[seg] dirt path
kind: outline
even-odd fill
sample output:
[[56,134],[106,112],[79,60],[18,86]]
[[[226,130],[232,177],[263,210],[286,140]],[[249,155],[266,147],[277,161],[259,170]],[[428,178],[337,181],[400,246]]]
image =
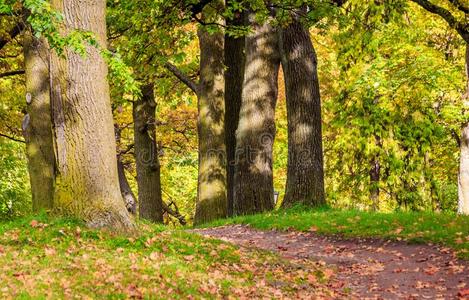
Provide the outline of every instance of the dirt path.
[[374,239],[346,239],[338,237],[318,235],[312,232],[308,233],[275,231],[261,231],[246,226],[237,225],[195,230],[199,234],[223,240],[246,247],[253,247],[277,252],[287,259],[302,259],[306,258],[322,261],[336,271],[334,280],[343,283],[343,285],[335,285],[342,289],[350,288],[354,298],[367,299],[469,299],[469,262],[456,259],[453,252],[447,248],[430,245],[414,245],[396,241],[392,242]]

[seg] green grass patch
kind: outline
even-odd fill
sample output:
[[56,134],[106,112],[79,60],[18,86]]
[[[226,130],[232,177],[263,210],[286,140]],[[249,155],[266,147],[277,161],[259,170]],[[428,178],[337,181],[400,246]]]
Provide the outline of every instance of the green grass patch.
[[[218,299],[228,296],[253,298],[260,298],[264,296],[290,298],[302,292],[306,297],[320,293],[326,297],[332,296],[319,279],[304,287],[311,274],[320,274],[322,266],[312,262],[301,262],[306,266],[298,266],[292,262],[283,260],[271,253],[244,249],[213,239],[209,239],[181,230],[169,230],[162,226],[145,223],[138,224],[138,234],[125,235],[104,231],[87,229],[81,221],[67,219],[51,219],[44,214],[0,223],[0,299],[58,299],[74,297],[100,299],[124,299],[133,298],[156,299]],[[284,282],[279,289],[278,281]]]
[[213,227],[231,224],[245,224],[263,230],[273,229],[284,230],[313,231],[319,234],[338,234],[347,237],[373,237],[421,243],[436,243],[450,247],[456,251],[461,258],[469,259],[469,216],[463,216],[451,213],[417,212],[401,212],[383,213],[367,212],[351,210],[336,210],[325,208],[313,210],[299,207],[286,210],[280,210],[262,214],[236,217],[231,219],[219,220],[203,226],[206,227]]

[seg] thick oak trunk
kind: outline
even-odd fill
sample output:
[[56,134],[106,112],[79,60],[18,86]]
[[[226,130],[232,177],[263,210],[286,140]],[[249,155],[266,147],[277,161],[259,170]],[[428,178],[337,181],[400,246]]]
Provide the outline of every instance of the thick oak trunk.
[[235,215],[251,214],[270,210],[274,208],[273,189],[272,153],[275,134],[275,120],[274,116],[278,90],[278,75],[280,64],[280,56],[278,48],[278,31],[268,23],[262,25],[255,23],[255,13],[249,13],[248,20],[254,30],[246,37],[246,63],[238,128],[236,132],[236,157],[233,206]]
[[24,46],[23,44],[25,67],[27,112],[23,124],[23,129],[26,142],[26,149],[28,160],[28,167],[31,185],[32,197],[33,211],[38,211],[44,209],[48,210],[53,208],[54,187],[55,179],[55,161],[53,141],[50,99],[49,60],[49,51],[48,46],[44,40],[35,38],[30,31],[26,31],[24,35]]
[[156,131],[155,116],[156,104],[154,94],[153,85],[149,84],[142,87],[142,97],[134,105],[133,113],[134,121],[134,134],[135,154],[137,174],[139,213],[141,218],[156,222],[163,222],[162,201],[160,174],[160,168],[156,138]]
[[[227,34],[225,36],[224,56],[225,60],[225,138],[227,161],[227,190],[228,212],[229,217],[233,214],[234,180],[236,141],[236,130],[238,126],[242,95],[242,90],[244,75],[245,53],[245,37],[233,37]],[[244,24],[244,18],[243,14],[238,14],[234,20],[228,22],[228,26],[239,26]]]
[[286,94],[288,127],[288,159],[286,191],[282,206],[287,207],[297,204],[312,206],[319,206],[325,203],[323,160],[321,110],[321,105],[317,65],[317,58],[310,37],[309,31],[296,19],[288,27],[281,29],[280,38],[280,45],[282,56],[282,68],[284,73]]
[[224,122],[225,113],[224,96],[225,85],[224,76],[224,35],[220,32],[209,34],[202,26],[198,32],[199,42],[201,51],[200,56],[200,81],[198,91],[198,118],[199,162],[198,185],[198,193],[194,223],[199,224],[227,216],[226,167],[226,156]]
[[[107,67],[97,48],[88,45],[86,58],[68,49],[64,58],[53,55],[51,62],[51,100],[52,104],[57,175],[54,204],[57,211],[84,219],[89,227],[105,227],[117,230],[127,230],[134,227],[133,219],[127,211],[120,193],[116,159],[116,149],[107,75]],[[90,31],[94,34],[98,42],[104,48],[106,44],[105,1],[52,0],[53,7],[64,15],[64,32],[74,29]]]
[[[463,214],[469,215],[469,123],[466,123],[462,129],[460,143],[460,165],[458,179],[458,213]],[[469,43],[466,43],[466,75],[467,77],[466,94],[464,97],[463,101],[469,101]]]

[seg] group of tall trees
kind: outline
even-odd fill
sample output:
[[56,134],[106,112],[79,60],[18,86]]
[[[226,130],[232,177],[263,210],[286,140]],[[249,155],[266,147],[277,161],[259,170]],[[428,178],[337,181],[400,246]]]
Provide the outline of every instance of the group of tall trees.
[[[279,71],[283,72],[287,111],[288,133],[288,157],[285,196],[281,206],[287,207],[295,205],[320,206],[326,203],[321,105],[317,55],[311,39],[310,27],[327,18],[333,19],[337,10],[348,2],[350,9],[368,5],[355,0],[305,1],[234,1],[208,0],[159,3],[147,0],[148,10],[139,16],[140,1],[110,2],[110,13],[106,14],[106,1],[79,2],[75,0],[55,0],[51,2],[22,2],[6,5],[5,15],[14,17],[8,39],[0,40],[0,49],[17,35],[22,37],[27,108],[23,123],[34,210],[45,209],[82,218],[92,227],[107,227],[123,230],[132,229],[137,203],[139,217],[161,223],[164,211],[185,222],[177,210],[163,202],[159,156],[161,151],[157,133],[157,118],[156,79],[168,71],[187,86],[197,97],[198,179],[194,223],[198,224],[227,216],[249,214],[272,210],[274,206],[273,147],[276,134],[275,113],[279,89]],[[371,4],[392,9],[399,15],[407,2],[414,2],[429,12],[440,16],[466,43],[467,89],[463,99],[469,99],[469,7],[461,0],[449,0],[441,7],[428,0],[408,0],[399,4],[384,2]],[[469,214],[469,126],[466,120],[458,137],[460,147],[459,200],[458,212]],[[115,148],[121,139],[121,129],[114,125],[113,111],[120,100],[132,104],[133,142],[124,150]],[[187,31],[197,25],[199,61],[195,76],[171,61],[178,60],[171,49],[181,49],[191,42]],[[380,164],[382,151],[374,151],[369,160],[370,198],[376,210],[379,206],[379,183],[384,174]],[[137,198],[133,193],[127,178],[122,156],[132,150],[136,166]],[[123,60],[134,68],[132,76],[113,60],[115,49],[130,47]],[[108,79],[108,65],[124,84],[112,100]],[[383,134],[376,130],[371,133],[376,148],[383,148]],[[370,99],[369,107],[376,106],[383,95],[368,95]]]

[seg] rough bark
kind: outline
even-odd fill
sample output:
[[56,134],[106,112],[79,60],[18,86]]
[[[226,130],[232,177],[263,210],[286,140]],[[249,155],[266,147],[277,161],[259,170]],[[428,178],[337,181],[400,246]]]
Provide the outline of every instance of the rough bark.
[[[234,180],[236,141],[236,130],[238,126],[242,95],[242,89],[244,77],[245,53],[245,37],[233,37],[227,34],[225,36],[224,56],[225,60],[225,140],[227,160],[227,191],[228,213],[229,216],[233,215]],[[233,20],[228,22],[227,25],[239,26],[244,24],[244,17],[242,13]]]
[[134,121],[134,134],[135,154],[137,174],[139,213],[140,217],[155,222],[163,222],[162,207],[162,200],[160,176],[160,168],[156,138],[155,110],[156,106],[154,95],[153,85],[149,84],[142,87],[142,97],[134,105],[133,113]]
[[48,210],[53,208],[54,187],[55,179],[55,157],[54,152],[50,101],[49,58],[49,51],[47,43],[42,39],[38,39],[34,37],[31,31],[27,31],[24,35],[23,43],[25,65],[27,114],[24,119],[23,128],[26,144],[26,151],[28,159],[28,167],[31,186],[33,211]]
[[[97,48],[88,45],[86,58],[70,50],[66,50],[65,57],[51,56],[51,96],[57,173],[56,188],[54,199],[55,208],[59,213],[72,215],[84,219],[88,226],[96,228],[106,227],[115,230],[128,230],[134,228],[134,221],[126,209],[120,193],[116,159],[116,149],[107,75],[107,67]],[[65,33],[73,28],[92,32],[102,47],[106,46],[105,1],[53,0],[52,7],[64,15],[64,24],[62,29]]]
[[119,155],[118,154],[117,159],[118,175],[121,194],[123,198],[127,211],[134,215],[136,214],[137,208],[137,203],[136,198],[129,184],[125,175],[125,170],[124,165]]
[[[121,190],[123,196],[128,209],[131,213],[135,214],[137,207],[136,208],[137,199],[135,195],[131,189],[125,172],[123,162],[118,159],[118,165],[119,179]],[[180,214],[180,213],[176,205],[172,201],[169,205],[162,201],[162,210],[178,220],[181,225],[186,225],[187,223],[184,216]],[[175,208],[173,209],[169,206],[173,205]]]
[[194,223],[199,224],[220,218],[226,217],[227,213],[226,168],[226,156],[224,122],[225,113],[224,96],[225,85],[224,76],[224,35],[220,32],[209,34],[204,27],[200,27],[198,31],[199,42],[201,51],[200,56],[200,81],[198,89],[198,129],[199,151],[198,193]]
[[284,73],[286,94],[288,127],[288,159],[286,191],[282,206],[287,207],[297,204],[301,204],[309,206],[319,206],[325,204],[323,160],[321,112],[321,104],[317,66],[317,57],[311,41],[308,29],[303,26],[299,20],[295,20],[288,26],[280,30],[280,45],[282,60],[282,68]]
[[267,22],[263,25],[255,23],[255,13],[248,13],[248,21],[253,30],[246,38],[246,56],[245,71],[242,95],[242,101],[239,118],[239,122],[236,134],[236,155],[233,208],[235,215],[251,214],[270,210],[274,208],[273,189],[272,152],[275,135],[275,123],[274,116],[278,90],[278,75],[280,64],[280,56],[278,48],[278,32]]
[[[458,177],[458,213],[463,214],[469,215],[469,123],[465,123],[462,129],[460,143],[460,165]],[[467,75],[466,94],[463,100],[465,101],[469,101],[469,43],[466,43],[466,77]]]

